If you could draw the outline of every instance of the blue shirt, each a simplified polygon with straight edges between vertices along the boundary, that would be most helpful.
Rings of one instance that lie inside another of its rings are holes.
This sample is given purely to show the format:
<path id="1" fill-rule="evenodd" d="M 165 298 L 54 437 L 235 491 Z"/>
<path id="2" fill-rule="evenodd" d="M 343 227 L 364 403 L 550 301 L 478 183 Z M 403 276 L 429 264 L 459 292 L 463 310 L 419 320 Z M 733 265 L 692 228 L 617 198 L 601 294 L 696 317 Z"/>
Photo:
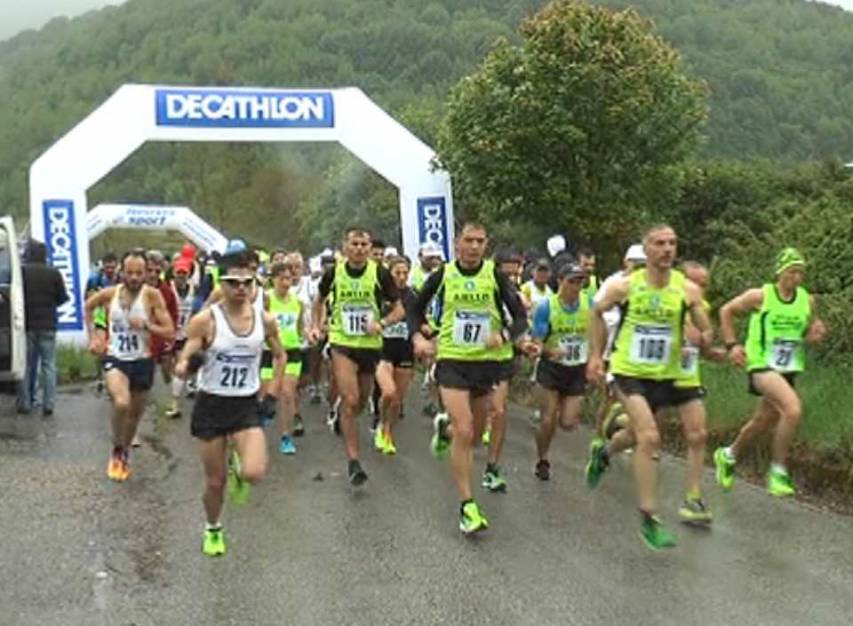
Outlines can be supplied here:
<path id="1" fill-rule="evenodd" d="M 534 310 L 531 334 L 534 339 L 544 340 L 550 334 L 550 305 L 551 297 L 541 301 Z M 562 306 L 567 313 L 575 313 L 579 309 L 580 299 L 577 304 L 572 306 Z M 589 300 L 590 307 L 592 304 L 592 299 L 587 296 Z M 583 293 L 578 298 L 585 297 Z"/>

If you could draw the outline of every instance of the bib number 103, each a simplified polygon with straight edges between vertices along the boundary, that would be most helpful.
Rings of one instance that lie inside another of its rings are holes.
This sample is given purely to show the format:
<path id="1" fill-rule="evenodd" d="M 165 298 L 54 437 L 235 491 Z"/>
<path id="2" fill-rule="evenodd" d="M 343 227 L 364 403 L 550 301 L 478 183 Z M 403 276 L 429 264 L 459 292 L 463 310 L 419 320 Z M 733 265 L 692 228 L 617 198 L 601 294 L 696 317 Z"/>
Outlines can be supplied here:
<path id="1" fill-rule="evenodd" d="M 637 326 L 635 331 L 632 343 L 631 360 L 637 364 L 652 365 L 661 365 L 669 362 L 672 340 L 672 335 L 668 327 L 649 327 Z"/>

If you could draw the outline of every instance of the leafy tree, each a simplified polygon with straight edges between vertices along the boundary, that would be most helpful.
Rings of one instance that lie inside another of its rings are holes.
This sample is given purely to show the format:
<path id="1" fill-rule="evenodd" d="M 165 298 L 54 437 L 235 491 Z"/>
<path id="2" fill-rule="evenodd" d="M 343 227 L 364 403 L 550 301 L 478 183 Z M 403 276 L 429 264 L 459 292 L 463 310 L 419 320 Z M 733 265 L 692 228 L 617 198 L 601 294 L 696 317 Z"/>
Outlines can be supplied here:
<path id="1" fill-rule="evenodd" d="M 705 86 L 684 76 L 677 53 L 651 32 L 651 25 L 631 10 L 615 12 L 575 0 L 556 0 L 521 26 L 523 41 L 518 47 L 505 40 L 499 42 L 476 73 L 462 80 L 452 92 L 439 140 L 439 159 L 453 175 L 457 205 L 486 219 L 510 219 L 552 224 L 585 239 L 595 237 L 621 241 L 635 236 L 638 223 L 652 214 L 661 214 L 660 198 L 673 194 L 679 182 L 673 167 L 694 150 L 705 113 Z"/>

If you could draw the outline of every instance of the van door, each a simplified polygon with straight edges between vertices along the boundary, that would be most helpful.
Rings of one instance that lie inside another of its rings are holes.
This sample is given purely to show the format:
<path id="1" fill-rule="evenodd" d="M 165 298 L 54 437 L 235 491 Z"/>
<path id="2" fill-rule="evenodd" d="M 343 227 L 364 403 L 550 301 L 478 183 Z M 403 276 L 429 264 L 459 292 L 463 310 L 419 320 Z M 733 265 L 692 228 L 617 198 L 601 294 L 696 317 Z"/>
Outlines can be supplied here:
<path id="1" fill-rule="evenodd" d="M 15 231 L 14 223 L 11 217 L 0 217 L 0 382 L 17 381 L 23 378 L 26 365 L 26 345 L 24 295 L 21 265 Z"/>

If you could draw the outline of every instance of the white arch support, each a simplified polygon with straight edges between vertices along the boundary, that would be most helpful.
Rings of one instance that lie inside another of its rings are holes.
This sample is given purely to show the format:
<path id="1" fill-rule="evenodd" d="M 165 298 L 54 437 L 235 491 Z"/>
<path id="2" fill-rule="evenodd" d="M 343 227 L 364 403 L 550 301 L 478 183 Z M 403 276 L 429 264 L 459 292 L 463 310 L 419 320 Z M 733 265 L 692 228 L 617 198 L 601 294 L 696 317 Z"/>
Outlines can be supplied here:
<path id="1" fill-rule="evenodd" d="M 85 341 L 82 304 L 85 274 L 89 266 L 86 191 L 147 141 L 338 142 L 399 189 L 404 252 L 414 257 L 421 242 L 432 240 L 443 246 L 446 258 L 450 258 L 453 232 L 451 181 L 447 172 L 433 168 L 434 152 L 370 100 L 359 88 L 323 90 L 287 90 L 244 88 L 213 88 L 125 85 L 44 153 L 30 167 L 30 206 L 33 237 L 46 241 L 51 263 L 62 271 L 71 299 L 59 311 L 58 329 L 62 340 Z"/>
<path id="2" fill-rule="evenodd" d="M 128 204 L 99 204 L 87 214 L 87 234 L 89 242 L 106 230 L 113 228 L 154 230 L 158 231 L 171 230 L 178 231 L 198 247 L 208 252 L 224 252 L 227 244 L 226 237 L 187 207 L 181 206 L 167 206 Z"/>

